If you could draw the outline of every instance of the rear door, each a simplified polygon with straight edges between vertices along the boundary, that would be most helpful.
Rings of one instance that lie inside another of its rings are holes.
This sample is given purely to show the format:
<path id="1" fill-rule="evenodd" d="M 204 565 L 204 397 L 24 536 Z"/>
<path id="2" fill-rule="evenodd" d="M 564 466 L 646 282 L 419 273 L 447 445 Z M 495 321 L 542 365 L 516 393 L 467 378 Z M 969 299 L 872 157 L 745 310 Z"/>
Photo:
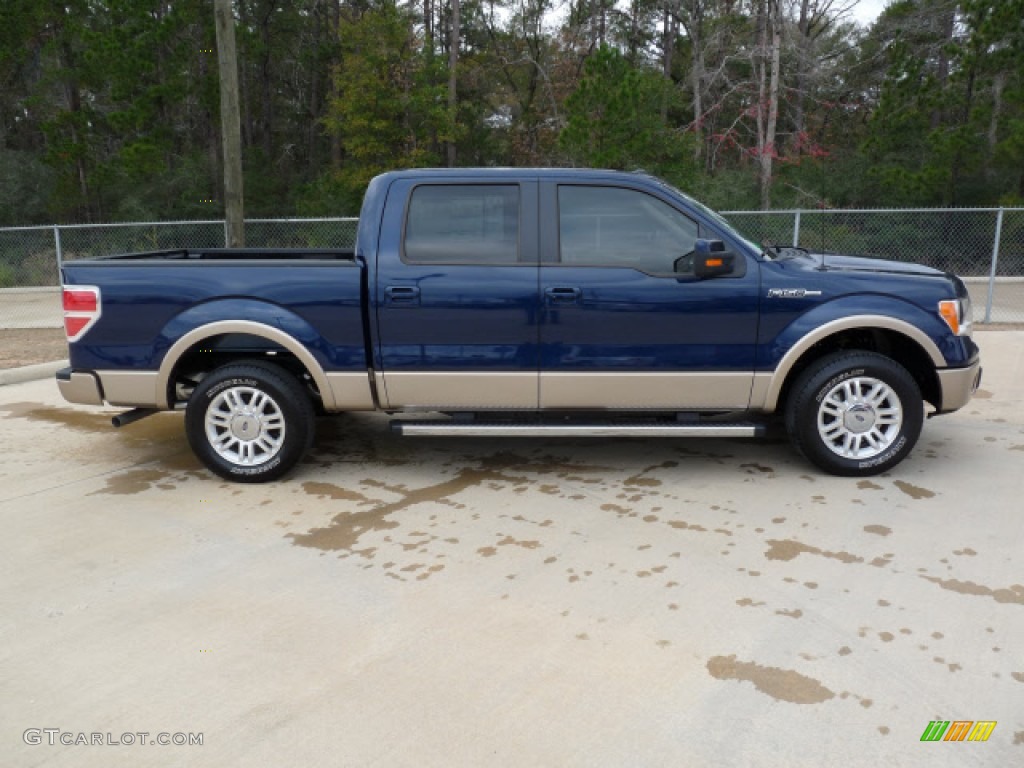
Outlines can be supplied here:
<path id="1" fill-rule="evenodd" d="M 684 270 L 698 237 L 717 239 L 719 235 L 682 208 L 652 191 L 616 184 L 543 182 L 541 190 L 542 234 L 541 296 L 544 308 L 540 334 L 541 354 L 540 406 L 546 408 L 708 410 L 744 409 L 750 402 L 758 312 L 758 270 L 741 252 L 736 255 L 742 269 L 736 276 L 699 280 Z"/>
<path id="2" fill-rule="evenodd" d="M 375 297 L 379 346 L 378 353 L 388 407 L 414 409 L 535 409 L 538 405 L 539 350 L 538 333 L 537 183 L 533 180 L 441 180 L 398 179 L 390 188 L 380 239 Z"/>

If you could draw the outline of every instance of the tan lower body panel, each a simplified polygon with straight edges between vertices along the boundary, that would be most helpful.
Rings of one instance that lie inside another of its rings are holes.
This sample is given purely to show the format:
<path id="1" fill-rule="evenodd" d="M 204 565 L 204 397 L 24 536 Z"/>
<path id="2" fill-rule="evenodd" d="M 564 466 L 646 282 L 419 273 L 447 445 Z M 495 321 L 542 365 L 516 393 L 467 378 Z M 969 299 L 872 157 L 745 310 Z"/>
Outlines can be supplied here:
<path id="1" fill-rule="evenodd" d="M 326 378 L 333 394 L 334 404 L 332 410 L 343 411 L 351 411 L 374 410 L 375 406 L 367 372 L 347 372 L 345 373 L 327 373 Z"/>
<path id="2" fill-rule="evenodd" d="M 566 408 L 704 410 L 714 409 L 735 410 L 747 408 L 750 401 L 752 373 L 665 373 L 649 372 L 627 373 L 594 372 L 574 373 L 551 372 L 540 375 L 540 406 L 545 409 Z"/>
<path id="3" fill-rule="evenodd" d="M 388 408 L 481 409 L 531 410 L 538 407 L 538 375 L 534 372 L 392 372 L 385 372 L 383 376 Z"/>
<path id="4" fill-rule="evenodd" d="M 768 409 L 766 401 L 772 383 L 774 374 L 769 372 L 759 372 L 754 374 L 750 402 L 750 409 L 755 410 L 764 410 L 771 412 L 775 410 L 776 405 L 774 401 Z"/>
<path id="5" fill-rule="evenodd" d="M 104 399 L 111 405 L 155 408 L 164 407 L 161 403 L 161 398 L 156 390 L 159 376 L 158 372 L 113 371 L 101 371 L 95 372 L 101 383 Z"/>
<path id="6" fill-rule="evenodd" d="M 967 404 L 978 387 L 980 382 L 980 361 L 977 361 L 965 368 L 955 369 L 943 369 L 937 371 L 941 390 L 941 407 L 939 412 L 946 413 L 960 409 Z"/>

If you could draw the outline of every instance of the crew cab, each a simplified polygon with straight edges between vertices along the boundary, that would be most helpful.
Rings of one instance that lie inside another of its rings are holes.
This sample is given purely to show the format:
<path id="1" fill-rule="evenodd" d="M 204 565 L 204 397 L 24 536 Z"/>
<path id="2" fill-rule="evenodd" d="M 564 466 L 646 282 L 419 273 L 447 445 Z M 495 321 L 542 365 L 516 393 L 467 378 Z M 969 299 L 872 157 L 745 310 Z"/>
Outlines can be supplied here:
<path id="1" fill-rule="evenodd" d="M 781 418 L 796 448 L 818 467 L 838 475 L 865 476 L 891 469 L 910 453 L 921 432 L 927 402 L 932 415 L 955 411 L 966 404 L 980 381 L 979 352 L 971 337 L 971 304 L 962 280 L 937 270 L 905 263 L 760 246 L 745 239 L 725 219 L 666 183 L 648 175 L 577 169 L 421 169 L 384 173 L 371 181 L 364 197 L 354 250 L 179 249 L 66 262 L 62 266 L 64 313 L 71 365 L 56 375 L 63 397 L 72 403 L 132 407 L 114 420 L 117 426 L 161 410 L 183 410 L 188 441 L 201 461 L 217 475 L 243 482 L 269 481 L 290 471 L 312 444 L 317 412 L 382 411 L 397 415 L 392 426 L 402 434 L 525 436 L 756 436 Z"/>

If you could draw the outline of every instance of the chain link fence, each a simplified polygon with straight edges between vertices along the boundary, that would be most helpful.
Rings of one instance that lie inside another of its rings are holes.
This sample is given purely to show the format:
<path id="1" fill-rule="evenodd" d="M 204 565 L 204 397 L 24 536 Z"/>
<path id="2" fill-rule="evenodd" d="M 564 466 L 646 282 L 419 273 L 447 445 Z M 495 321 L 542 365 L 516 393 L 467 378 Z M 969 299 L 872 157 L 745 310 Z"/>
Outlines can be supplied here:
<path id="1" fill-rule="evenodd" d="M 723 213 L 749 240 L 785 245 L 797 245 L 811 250 L 863 255 L 920 263 L 962 275 L 972 294 L 976 322 L 1024 322 L 1024 208 L 1004 209 L 808 210 L 772 211 L 732 211 Z M 224 247 L 227 227 L 223 220 L 10 228 L 0 229 L 0 328 L 60 328 L 59 264 L 63 261 L 121 253 L 179 248 L 205 248 Z M 261 219 L 246 221 L 246 246 L 256 248 L 350 248 L 354 246 L 357 218 Z"/>

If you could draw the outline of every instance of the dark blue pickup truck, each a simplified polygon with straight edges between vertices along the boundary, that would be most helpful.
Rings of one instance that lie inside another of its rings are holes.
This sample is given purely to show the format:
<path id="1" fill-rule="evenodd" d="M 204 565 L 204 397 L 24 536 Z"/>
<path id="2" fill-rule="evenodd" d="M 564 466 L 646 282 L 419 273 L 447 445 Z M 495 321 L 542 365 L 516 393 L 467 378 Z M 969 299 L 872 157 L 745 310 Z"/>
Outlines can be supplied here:
<path id="1" fill-rule="evenodd" d="M 365 194 L 354 250 L 170 250 L 64 263 L 61 274 L 71 367 L 56 374 L 62 394 L 69 402 L 133 407 L 114 420 L 118 426 L 158 410 L 183 409 L 189 443 L 208 468 L 229 479 L 251 482 L 277 478 L 293 467 L 312 443 L 316 412 L 381 411 L 404 414 L 393 427 L 404 434 L 662 436 L 753 436 L 781 416 L 796 448 L 830 473 L 862 477 L 890 469 L 908 454 L 920 435 L 927 402 L 936 414 L 963 407 L 980 382 L 979 354 L 971 336 L 971 310 L 965 285 L 956 277 L 923 266 L 754 245 L 715 213 L 655 177 L 637 174 L 579 170 L 401 170 L 376 177 Z"/>

